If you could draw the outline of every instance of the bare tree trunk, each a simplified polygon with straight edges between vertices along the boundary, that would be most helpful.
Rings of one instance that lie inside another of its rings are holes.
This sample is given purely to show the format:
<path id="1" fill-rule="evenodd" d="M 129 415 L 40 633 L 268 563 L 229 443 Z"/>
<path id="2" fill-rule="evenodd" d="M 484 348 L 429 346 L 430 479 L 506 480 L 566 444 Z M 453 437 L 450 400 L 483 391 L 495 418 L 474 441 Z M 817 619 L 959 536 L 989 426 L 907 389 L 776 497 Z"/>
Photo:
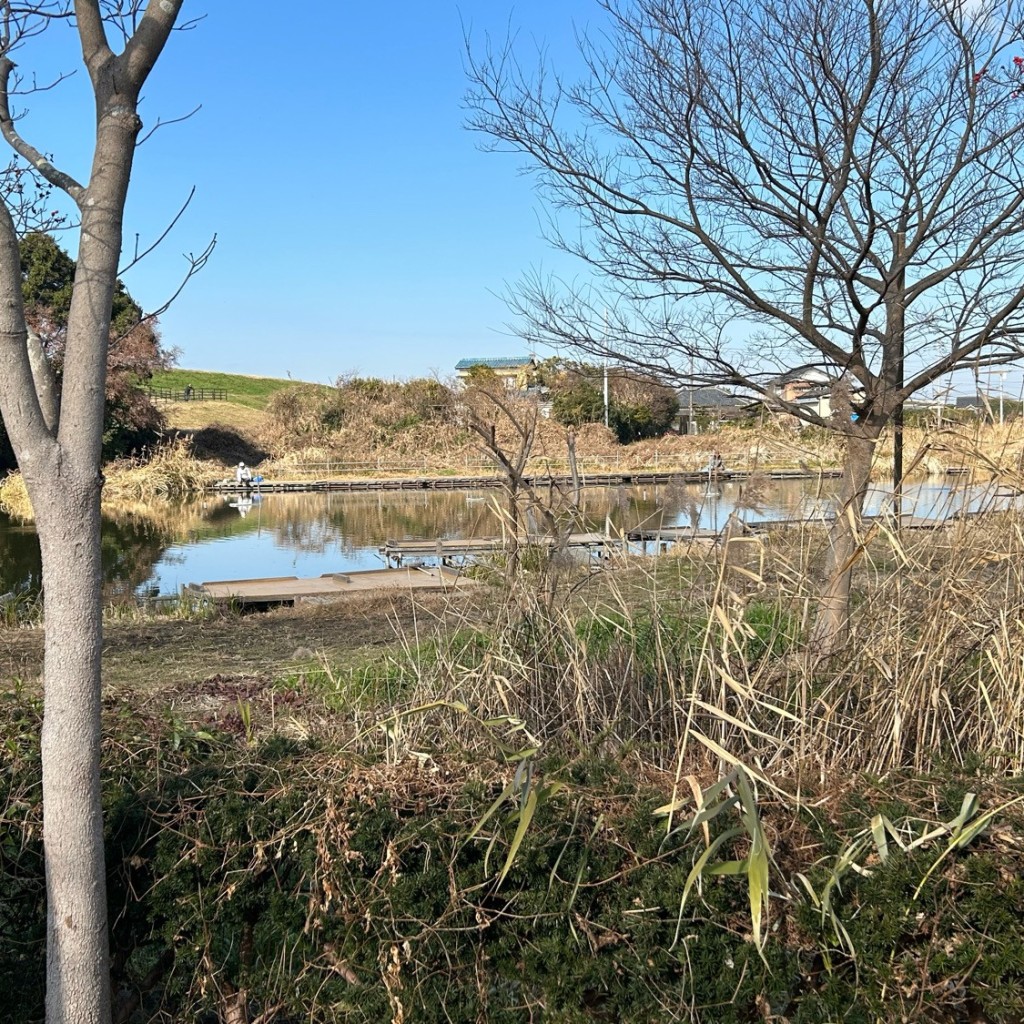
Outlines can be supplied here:
<path id="1" fill-rule="evenodd" d="M 509 586 L 513 583 L 518 572 L 519 564 L 520 534 L 520 516 L 517 481 L 510 475 L 506 484 L 507 496 L 507 524 L 508 536 L 506 546 L 506 579 Z"/>
<path id="2" fill-rule="evenodd" d="M 858 543 L 857 534 L 861 520 L 865 493 L 869 482 L 876 438 L 864 435 L 849 435 L 836 517 L 829 531 L 829 547 L 826 563 L 826 578 L 819 600 L 817 613 L 809 642 L 809 649 L 814 655 L 825 656 L 833 654 L 847 641 L 849 631 L 851 584 Z"/>
<path id="3" fill-rule="evenodd" d="M 57 464 L 48 484 L 34 490 L 48 492 L 46 501 L 35 500 L 42 553 L 45 602 L 45 712 L 42 733 L 42 773 L 44 794 L 44 838 L 46 851 L 48 967 L 47 1020 L 63 1022 L 105 1022 L 110 1020 L 108 946 L 102 815 L 99 768 L 100 750 L 101 567 L 99 541 L 99 476 L 94 469 L 90 479 L 77 479 L 70 466 Z"/>
<path id="4" fill-rule="evenodd" d="M 224 1024 L 248 1024 L 247 992 L 243 990 L 236 991 L 231 987 L 222 998 L 223 1011 L 222 1015 Z"/>

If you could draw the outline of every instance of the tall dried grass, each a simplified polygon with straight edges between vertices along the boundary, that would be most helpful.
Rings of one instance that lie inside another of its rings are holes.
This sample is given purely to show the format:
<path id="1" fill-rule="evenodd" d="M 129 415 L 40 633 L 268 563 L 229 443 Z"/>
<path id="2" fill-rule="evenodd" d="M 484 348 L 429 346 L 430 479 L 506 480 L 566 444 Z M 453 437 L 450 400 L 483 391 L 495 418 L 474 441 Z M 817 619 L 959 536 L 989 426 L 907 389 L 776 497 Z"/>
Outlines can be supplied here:
<path id="1" fill-rule="evenodd" d="M 105 468 L 104 501 L 138 501 L 176 498 L 195 493 L 212 483 L 221 475 L 219 469 L 192 457 L 188 442 L 178 439 L 156 449 L 145 458 L 115 462 Z"/>
<path id="2" fill-rule="evenodd" d="M 104 470 L 105 481 L 101 499 L 105 510 L 114 513 L 119 509 L 137 514 L 146 514 L 146 504 L 180 498 L 199 492 L 216 480 L 219 474 L 217 467 L 193 458 L 185 441 L 176 440 L 154 450 L 148 457 L 111 463 Z M 0 481 L 0 510 L 23 521 L 33 520 L 34 515 L 24 479 L 19 472 L 13 472 Z"/>
<path id="3" fill-rule="evenodd" d="M 17 519 L 28 521 L 34 517 L 31 504 L 23 478 L 19 472 L 13 472 L 0 480 L 0 510 Z"/>
<path id="4" fill-rule="evenodd" d="M 599 424 L 587 424 L 576 430 L 576 449 L 582 473 L 618 471 L 697 472 L 705 469 L 712 451 L 720 453 L 728 469 L 740 471 L 776 470 L 837 471 L 843 467 L 843 443 L 837 435 L 820 430 L 800 432 L 792 423 L 771 420 L 760 428 L 725 426 L 716 432 L 697 436 L 670 435 L 625 446 L 618 444 L 611 431 Z M 372 476 L 403 474 L 486 474 L 491 466 L 479 444 L 459 425 L 441 420 L 368 428 L 362 424 L 322 432 L 313 438 L 307 432 L 287 438 L 278 431 L 274 458 L 261 463 L 261 471 L 267 478 L 321 478 L 326 474 Z M 1016 421 L 1005 425 L 976 424 L 940 430 L 909 428 L 904 433 L 904 468 L 915 475 L 943 476 L 951 472 L 994 474 L 1019 473 L 1024 461 L 1024 432 Z M 540 420 L 526 472 L 531 475 L 566 475 L 569 471 L 565 427 L 548 420 Z M 877 481 L 890 481 L 893 471 L 893 437 L 889 431 L 879 439 L 872 474 Z M 497 422 L 498 444 L 514 443 L 513 426 Z M 209 479 L 198 463 L 193 469 L 197 479 Z"/>
<path id="5" fill-rule="evenodd" d="M 998 771 L 1024 771 L 1024 512 L 994 511 L 938 531 L 892 531 L 876 524 L 862 537 L 856 606 L 849 645 L 831 661 L 813 660 L 802 649 L 821 571 L 826 534 L 816 526 L 731 541 L 725 552 L 699 552 L 577 580 L 575 594 L 555 608 L 521 593 L 495 613 L 495 628 L 438 635 L 424 659 L 422 637 L 408 637 L 405 652 L 384 668 L 392 698 L 395 680 L 404 680 L 398 710 L 391 700 L 363 718 L 362 741 L 376 746 L 381 723 L 394 756 L 455 745 L 471 751 L 480 742 L 479 721 L 506 722 L 509 751 L 531 745 L 633 758 L 645 771 L 675 777 L 712 777 L 731 766 L 743 766 L 755 777 L 792 795 L 853 772 L 890 773 L 984 760 Z"/>

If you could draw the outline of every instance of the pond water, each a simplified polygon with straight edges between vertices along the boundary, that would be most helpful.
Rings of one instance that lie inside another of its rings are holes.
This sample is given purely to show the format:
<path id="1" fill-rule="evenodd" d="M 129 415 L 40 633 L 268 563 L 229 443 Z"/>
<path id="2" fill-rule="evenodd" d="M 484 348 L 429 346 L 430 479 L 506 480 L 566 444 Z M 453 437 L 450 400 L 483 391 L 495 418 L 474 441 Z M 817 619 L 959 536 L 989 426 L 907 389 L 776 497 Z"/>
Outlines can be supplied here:
<path id="1" fill-rule="evenodd" d="M 104 520 L 102 542 L 107 597 L 175 595 L 185 583 L 267 576 L 306 576 L 382 567 L 378 547 L 390 539 L 426 539 L 494 536 L 500 532 L 500 491 L 405 491 L 269 494 L 251 502 L 234 497 L 208 496 L 199 500 L 137 508 Z M 837 481 L 802 480 L 769 482 L 725 482 L 711 486 L 678 484 L 585 489 L 582 501 L 582 529 L 600 531 L 683 525 L 720 529 L 733 511 L 747 521 L 820 515 L 831 508 Z M 40 577 L 39 548 L 32 527 L 18 524 L 0 514 L 0 593 L 38 590 Z M 924 484 L 906 488 L 903 511 L 923 516 L 944 515 L 964 508 L 974 510 L 993 498 L 990 491 L 974 487 Z M 877 512 L 890 498 L 884 490 L 872 490 L 865 507 L 868 512 Z"/>

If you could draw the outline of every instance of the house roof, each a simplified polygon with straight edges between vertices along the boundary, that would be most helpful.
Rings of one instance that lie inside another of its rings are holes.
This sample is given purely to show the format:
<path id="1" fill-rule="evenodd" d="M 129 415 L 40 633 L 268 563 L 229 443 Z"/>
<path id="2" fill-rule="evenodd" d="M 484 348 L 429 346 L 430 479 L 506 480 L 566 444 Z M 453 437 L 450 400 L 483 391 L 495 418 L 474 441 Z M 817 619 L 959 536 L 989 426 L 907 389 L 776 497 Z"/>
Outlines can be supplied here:
<path id="1" fill-rule="evenodd" d="M 827 383 L 840 378 L 843 374 L 841 370 L 814 364 L 804 364 L 781 373 L 768 382 L 770 386 L 778 386 L 790 383 L 803 381 L 820 384 Z"/>
<path id="2" fill-rule="evenodd" d="M 710 387 L 701 387 L 692 389 L 680 389 L 677 393 L 681 410 L 689 407 L 691 400 L 694 408 L 708 408 L 739 407 L 745 403 L 740 399 L 718 388 Z"/>
<path id="3" fill-rule="evenodd" d="M 513 356 L 511 357 L 474 357 L 462 359 L 455 365 L 455 370 L 468 370 L 475 367 L 482 366 L 491 369 L 514 369 L 530 365 L 534 362 L 533 356 Z"/>

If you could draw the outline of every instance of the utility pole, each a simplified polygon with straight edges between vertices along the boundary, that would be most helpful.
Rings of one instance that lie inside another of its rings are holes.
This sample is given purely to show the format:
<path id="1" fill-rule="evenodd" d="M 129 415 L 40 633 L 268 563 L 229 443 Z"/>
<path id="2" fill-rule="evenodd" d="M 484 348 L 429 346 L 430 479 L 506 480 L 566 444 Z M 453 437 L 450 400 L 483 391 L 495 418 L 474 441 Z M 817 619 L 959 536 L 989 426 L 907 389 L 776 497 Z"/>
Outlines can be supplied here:
<path id="1" fill-rule="evenodd" d="M 604 424 L 607 429 L 609 426 L 609 397 L 608 364 L 607 350 L 608 342 L 608 312 L 606 307 L 604 314 L 605 354 L 603 362 L 603 392 L 604 414 Z"/>
<path id="2" fill-rule="evenodd" d="M 694 358 L 691 351 L 690 358 L 690 371 L 688 412 L 687 429 L 687 434 L 696 433 L 693 430 L 693 401 L 694 379 Z"/>
<path id="3" fill-rule="evenodd" d="M 604 425 L 609 428 L 609 389 L 607 359 L 605 361 L 603 371 L 603 391 L 604 413 Z"/>
<path id="4" fill-rule="evenodd" d="M 904 383 L 905 329 L 905 312 L 904 305 L 906 277 L 904 259 L 906 226 L 904 213 L 901 218 L 895 241 L 896 282 L 897 296 L 895 307 L 891 314 L 890 327 L 897 343 L 896 379 L 895 386 L 898 392 L 902 390 Z M 903 402 L 901 398 L 893 416 L 894 432 L 893 499 L 896 532 L 900 530 L 902 519 L 903 438 L 904 418 Z"/>

